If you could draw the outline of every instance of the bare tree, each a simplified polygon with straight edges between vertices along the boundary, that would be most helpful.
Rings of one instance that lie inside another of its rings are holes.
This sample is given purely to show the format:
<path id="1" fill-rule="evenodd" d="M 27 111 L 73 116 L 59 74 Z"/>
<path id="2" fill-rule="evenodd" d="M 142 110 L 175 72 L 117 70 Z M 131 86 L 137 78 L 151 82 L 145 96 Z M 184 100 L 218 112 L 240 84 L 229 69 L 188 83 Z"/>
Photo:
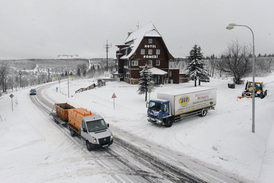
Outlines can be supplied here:
<path id="1" fill-rule="evenodd" d="M 81 72 L 84 77 L 85 77 L 87 73 L 88 66 L 84 63 L 83 64 L 79 64 L 77 67 L 77 73 L 80 77 L 81 74 Z"/>
<path id="2" fill-rule="evenodd" d="M 250 73 L 252 69 L 252 65 L 251 61 L 252 57 L 249 56 L 251 52 L 248 48 L 247 46 L 242 46 L 236 41 L 229 45 L 228 48 L 227 52 L 223 55 L 218 63 L 218 69 L 229 74 L 230 75 L 234 77 L 234 81 L 237 85 L 241 83 L 241 78 L 245 76 Z"/>
<path id="3" fill-rule="evenodd" d="M 210 56 L 212 57 L 209 58 L 209 62 L 210 70 L 209 69 L 211 77 L 213 77 L 215 75 L 215 71 L 217 64 L 217 59 L 218 61 L 217 56 L 216 58 L 214 54 Z"/>
<path id="4" fill-rule="evenodd" d="M 3 93 L 6 92 L 7 88 L 7 79 L 9 68 L 7 64 L 3 64 L 2 66 L 1 64 L 0 71 L 0 85 L 2 89 Z"/>

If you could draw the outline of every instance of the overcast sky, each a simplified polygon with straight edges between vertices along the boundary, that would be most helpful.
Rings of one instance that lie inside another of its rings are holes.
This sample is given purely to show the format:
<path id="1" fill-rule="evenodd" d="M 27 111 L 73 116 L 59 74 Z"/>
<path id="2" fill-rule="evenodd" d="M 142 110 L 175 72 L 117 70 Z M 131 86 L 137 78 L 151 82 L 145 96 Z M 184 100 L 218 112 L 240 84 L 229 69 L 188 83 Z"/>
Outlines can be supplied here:
<path id="1" fill-rule="evenodd" d="M 150 22 L 153 23 L 160 33 L 171 54 L 175 57 L 185 57 L 189 55 L 189 52 L 195 44 L 201 47 L 204 56 L 209 56 L 213 54 L 219 56 L 226 51 L 228 45 L 237 40 L 242 45 L 252 46 L 252 40 L 251 31 L 244 27 L 236 27 L 232 30 L 227 30 L 226 27 L 229 23 L 234 23 L 247 25 L 253 30 L 255 37 L 255 54 L 274 54 L 274 0 L 0 0 L 0 59 L 55 58 L 59 55 L 65 54 L 70 55 L 78 54 L 80 58 L 105 58 L 106 54 L 105 45 L 107 40 L 113 45 L 109 50 L 109 58 L 115 58 L 115 53 L 117 49 L 116 45 L 123 44 L 127 37 L 127 33 L 137 29 L 137 25 L 142 26 Z"/>

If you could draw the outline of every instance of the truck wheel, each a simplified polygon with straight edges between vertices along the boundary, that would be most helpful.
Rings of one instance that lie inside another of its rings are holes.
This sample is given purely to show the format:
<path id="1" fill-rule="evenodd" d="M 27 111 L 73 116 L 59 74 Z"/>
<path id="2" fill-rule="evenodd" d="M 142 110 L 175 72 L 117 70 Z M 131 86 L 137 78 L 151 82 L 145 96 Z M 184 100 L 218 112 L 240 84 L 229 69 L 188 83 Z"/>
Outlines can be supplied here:
<path id="1" fill-rule="evenodd" d="M 89 141 L 86 141 L 86 146 L 88 151 L 91 151 L 92 149 L 91 145 Z"/>
<path id="2" fill-rule="evenodd" d="M 201 110 L 201 117 L 205 117 L 207 115 L 208 111 L 208 110 L 209 109 L 205 108 Z"/>
<path id="3" fill-rule="evenodd" d="M 70 128 L 70 134 L 73 138 L 75 136 L 75 132 Z"/>
<path id="4" fill-rule="evenodd" d="M 172 118 L 168 118 L 165 123 L 166 128 L 167 127 L 171 127 L 173 124 L 173 119 Z"/>

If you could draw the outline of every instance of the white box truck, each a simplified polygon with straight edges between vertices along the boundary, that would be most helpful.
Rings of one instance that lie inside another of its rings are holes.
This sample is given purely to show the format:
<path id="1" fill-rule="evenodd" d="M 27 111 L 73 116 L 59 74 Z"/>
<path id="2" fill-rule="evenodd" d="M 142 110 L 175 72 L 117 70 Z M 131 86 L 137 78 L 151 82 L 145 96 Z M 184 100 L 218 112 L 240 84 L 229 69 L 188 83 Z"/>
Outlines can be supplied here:
<path id="1" fill-rule="evenodd" d="M 157 99 L 149 101 L 148 105 L 147 116 L 147 120 L 150 122 L 162 125 L 168 127 L 172 126 L 173 123 L 192 116 L 201 115 L 202 117 L 206 116 L 209 109 L 213 109 L 216 104 L 216 88 L 196 87 L 194 88 L 189 88 L 158 93 L 157 94 Z"/>

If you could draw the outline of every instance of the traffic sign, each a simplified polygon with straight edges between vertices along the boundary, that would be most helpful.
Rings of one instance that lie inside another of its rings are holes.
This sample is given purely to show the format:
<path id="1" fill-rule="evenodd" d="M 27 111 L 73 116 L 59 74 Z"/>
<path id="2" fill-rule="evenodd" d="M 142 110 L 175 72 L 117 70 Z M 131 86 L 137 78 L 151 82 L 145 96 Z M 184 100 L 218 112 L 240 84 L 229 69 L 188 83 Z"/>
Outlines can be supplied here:
<path id="1" fill-rule="evenodd" d="M 117 98 L 116 94 L 114 93 L 113 92 L 112 98 Z"/>

